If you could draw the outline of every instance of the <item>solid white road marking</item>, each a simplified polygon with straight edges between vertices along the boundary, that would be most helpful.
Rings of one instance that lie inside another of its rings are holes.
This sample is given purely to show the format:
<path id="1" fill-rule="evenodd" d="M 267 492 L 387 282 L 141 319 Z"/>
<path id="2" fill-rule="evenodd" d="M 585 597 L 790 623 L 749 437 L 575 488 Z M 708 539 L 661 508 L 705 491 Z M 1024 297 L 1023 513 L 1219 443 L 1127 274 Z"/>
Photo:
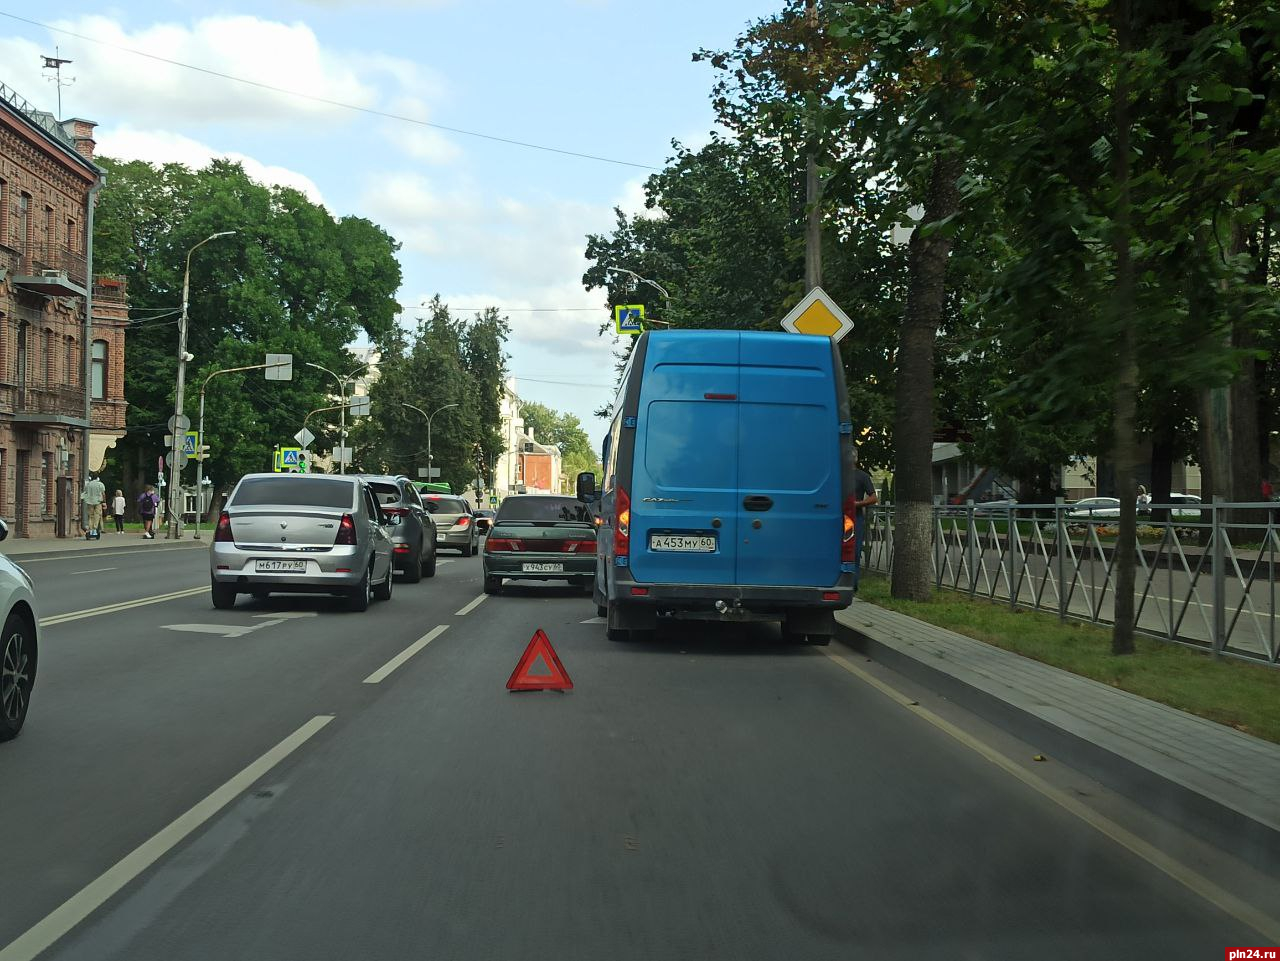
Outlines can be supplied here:
<path id="1" fill-rule="evenodd" d="M 230 638 L 240 637 L 262 629 L 286 623 L 285 619 L 278 618 L 251 625 L 192 623 L 161 625 L 162 629 L 198 633 L 216 634 Z"/>
<path id="2" fill-rule="evenodd" d="M 437 565 L 441 565 L 453 563 L 457 559 L 447 558 L 441 558 L 437 560 Z"/>
<path id="3" fill-rule="evenodd" d="M 282 611 L 278 612 L 265 613 L 253 615 L 253 617 L 263 619 L 274 619 L 281 621 L 288 619 L 307 618 L 318 616 L 315 611 Z"/>
<path id="4" fill-rule="evenodd" d="M 209 586 L 206 584 L 201 586 L 160 595 L 106 605 L 82 611 L 56 615 L 41 619 L 40 627 L 46 627 L 67 622 L 100 615 L 114 613 L 139 607 L 192 596 L 209 591 Z"/>
<path id="5" fill-rule="evenodd" d="M 1084 822 L 1097 831 L 1242 923 L 1253 928 L 1271 943 L 1280 941 L 1280 922 L 1241 900 L 1189 866 L 1183 864 L 1153 845 L 1072 796 L 1019 765 L 982 741 L 941 717 L 839 654 L 823 650 L 823 654 L 838 666 L 954 739 Z"/>
<path id="6" fill-rule="evenodd" d="M 378 684 L 395 670 L 439 636 L 447 629 L 448 625 L 440 625 L 416 641 L 377 670 L 366 678 L 362 683 L 369 684 Z M 1 957 L 0 961 L 5 961 Z"/>
<path id="7" fill-rule="evenodd" d="M 131 852 L 0 951 L 0 961 L 30 961 L 65 935 L 114 895 L 332 721 L 334 715 L 319 715 L 314 717 Z"/>
<path id="8" fill-rule="evenodd" d="M 103 567 L 105 568 L 91 569 L 80 571 L 70 572 L 69 576 L 73 576 L 83 574 L 88 574 L 112 571 L 119 568 L 113 567 Z"/>
<path id="9" fill-rule="evenodd" d="M 597 616 L 579 622 L 582 624 L 603 624 L 607 623 L 606 619 L 602 617 Z"/>
<path id="10" fill-rule="evenodd" d="M 193 543 L 189 546 L 177 547 L 150 547 L 131 550 L 103 550 L 93 549 L 87 552 L 68 549 L 67 553 L 54 553 L 54 556 L 44 556 L 25 554 L 9 555 L 11 560 L 22 565 L 41 562 L 74 560 L 86 553 L 92 554 L 93 558 L 110 557 L 138 553 L 142 550 L 160 552 L 184 549 L 191 549 L 199 545 Z"/>
<path id="11" fill-rule="evenodd" d="M 482 593 L 454 614 L 457 616 L 463 616 L 468 614 L 485 601 L 488 595 Z"/>

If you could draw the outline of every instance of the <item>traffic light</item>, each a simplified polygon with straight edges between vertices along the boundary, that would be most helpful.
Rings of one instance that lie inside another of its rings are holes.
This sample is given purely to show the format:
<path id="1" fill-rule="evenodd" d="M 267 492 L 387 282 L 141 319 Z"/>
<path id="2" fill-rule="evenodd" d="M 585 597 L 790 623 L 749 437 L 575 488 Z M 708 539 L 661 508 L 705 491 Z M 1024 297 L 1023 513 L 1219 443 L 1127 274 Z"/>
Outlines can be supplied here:
<path id="1" fill-rule="evenodd" d="M 310 452 L 305 449 L 299 452 L 296 473 L 306 474 L 310 472 Z"/>

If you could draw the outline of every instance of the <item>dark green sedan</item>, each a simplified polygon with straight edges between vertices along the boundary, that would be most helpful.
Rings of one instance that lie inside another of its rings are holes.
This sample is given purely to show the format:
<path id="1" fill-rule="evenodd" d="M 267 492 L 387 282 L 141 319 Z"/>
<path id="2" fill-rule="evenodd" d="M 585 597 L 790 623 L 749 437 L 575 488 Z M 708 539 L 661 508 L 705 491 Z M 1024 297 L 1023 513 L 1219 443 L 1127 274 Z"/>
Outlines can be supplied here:
<path id="1" fill-rule="evenodd" d="M 484 591 L 488 594 L 499 594 L 504 580 L 562 580 L 590 590 L 596 570 L 596 528 L 592 514 L 586 505 L 571 497 L 551 495 L 516 495 L 505 498 L 493 522 L 483 550 Z"/>

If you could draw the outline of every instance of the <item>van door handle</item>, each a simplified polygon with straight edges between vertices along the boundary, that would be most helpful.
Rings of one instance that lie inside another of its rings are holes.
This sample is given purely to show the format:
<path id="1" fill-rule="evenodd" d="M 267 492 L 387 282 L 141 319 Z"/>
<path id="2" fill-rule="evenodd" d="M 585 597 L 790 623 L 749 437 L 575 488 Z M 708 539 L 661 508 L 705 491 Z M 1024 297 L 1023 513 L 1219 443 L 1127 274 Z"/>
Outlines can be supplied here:
<path id="1" fill-rule="evenodd" d="M 752 511 L 761 512 L 770 510 L 773 505 L 773 501 L 770 497 L 763 495 L 749 495 L 743 499 L 743 507 L 748 511 Z"/>

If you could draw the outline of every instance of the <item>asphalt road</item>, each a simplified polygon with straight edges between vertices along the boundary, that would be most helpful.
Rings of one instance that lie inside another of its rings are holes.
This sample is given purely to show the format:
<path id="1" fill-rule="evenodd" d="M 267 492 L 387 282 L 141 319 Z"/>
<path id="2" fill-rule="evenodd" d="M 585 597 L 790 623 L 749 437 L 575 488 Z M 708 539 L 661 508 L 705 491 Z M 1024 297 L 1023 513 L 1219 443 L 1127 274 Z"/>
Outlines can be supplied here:
<path id="1" fill-rule="evenodd" d="M 844 648 L 785 647 L 774 627 L 674 626 L 649 643 L 610 644 L 588 598 L 563 587 L 518 588 L 481 600 L 480 559 L 444 555 L 436 579 L 397 586 L 392 600 L 350 615 L 331 600 L 281 597 L 214 612 L 205 592 L 73 619 L 67 615 L 207 584 L 204 552 L 181 549 L 30 562 L 46 617 L 38 683 L 26 731 L 0 754 L 0 961 L 19 961 L 49 942 L 42 959 L 189 959 L 607 959 L 948 958 L 1219 957 L 1224 945 L 1265 943 L 1255 931 L 1036 790 L 867 684 L 828 655 L 863 661 Z M 545 628 L 576 685 L 572 692 L 507 693 L 503 685 L 536 627 Z M 999 736 L 960 716 L 975 737 Z"/>

